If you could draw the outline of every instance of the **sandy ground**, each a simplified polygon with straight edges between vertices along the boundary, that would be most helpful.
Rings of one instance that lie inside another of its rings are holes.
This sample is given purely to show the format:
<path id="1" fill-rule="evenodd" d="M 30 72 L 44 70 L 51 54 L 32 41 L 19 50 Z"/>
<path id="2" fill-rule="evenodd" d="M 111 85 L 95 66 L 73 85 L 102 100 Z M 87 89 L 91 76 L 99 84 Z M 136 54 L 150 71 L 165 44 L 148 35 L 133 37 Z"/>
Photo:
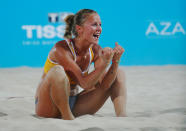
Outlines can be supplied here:
<path id="1" fill-rule="evenodd" d="M 0 69 L 0 131 L 74 131 L 186 131 L 186 66 L 176 66 L 169 65 L 165 66 L 139 66 L 121 67 L 126 73 L 128 94 L 127 107 L 128 117 L 122 118 L 115 117 L 113 105 L 110 99 L 108 99 L 104 106 L 94 115 L 87 115 L 79 117 L 72 121 L 67 121 L 59 119 L 43 118 L 35 116 L 34 109 L 34 96 L 36 88 L 41 76 L 42 70 L 41 68 L 30 68 L 26 67 L 6 69 Z"/>

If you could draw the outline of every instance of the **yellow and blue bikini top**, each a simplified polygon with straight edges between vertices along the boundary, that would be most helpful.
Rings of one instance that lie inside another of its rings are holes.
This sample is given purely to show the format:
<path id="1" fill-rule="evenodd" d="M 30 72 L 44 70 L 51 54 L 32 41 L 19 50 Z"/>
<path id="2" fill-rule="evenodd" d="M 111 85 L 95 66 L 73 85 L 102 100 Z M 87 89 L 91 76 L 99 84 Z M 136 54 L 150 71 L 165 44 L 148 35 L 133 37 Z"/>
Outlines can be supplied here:
<path id="1" fill-rule="evenodd" d="M 50 56 L 48 56 L 44 66 L 44 71 L 47 75 L 48 72 L 53 66 L 58 65 L 60 64 L 57 63 L 52 61 L 49 57 Z M 82 71 L 83 76 L 84 75 L 87 75 L 91 64 L 94 58 L 94 54 L 91 46 L 89 49 L 89 53 L 90 57 L 89 64 L 86 70 Z M 70 40 L 66 40 L 67 45 L 68 43 L 68 47 L 69 47 L 74 58 L 75 63 L 77 59 L 77 57 L 75 51 L 75 49 L 72 41 Z M 70 84 L 74 84 L 76 82 L 72 81 L 69 77 Z"/>

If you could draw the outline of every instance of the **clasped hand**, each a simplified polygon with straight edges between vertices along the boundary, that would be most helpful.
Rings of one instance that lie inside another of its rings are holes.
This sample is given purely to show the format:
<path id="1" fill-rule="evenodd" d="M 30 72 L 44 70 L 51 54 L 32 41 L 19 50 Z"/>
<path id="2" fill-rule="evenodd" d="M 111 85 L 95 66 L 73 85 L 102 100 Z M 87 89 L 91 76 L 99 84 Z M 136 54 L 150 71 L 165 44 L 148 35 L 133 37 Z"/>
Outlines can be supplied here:
<path id="1" fill-rule="evenodd" d="M 117 41 L 115 44 L 115 48 L 113 49 L 109 47 L 107 47 L 103 48 L 102 53 L 102 58 L 105 64 L 108 65 L 112 59 L 112 62 L 117 62 L 118 63 L 121 57 L 124 52 L 124 50 L 118 43 Z"/>

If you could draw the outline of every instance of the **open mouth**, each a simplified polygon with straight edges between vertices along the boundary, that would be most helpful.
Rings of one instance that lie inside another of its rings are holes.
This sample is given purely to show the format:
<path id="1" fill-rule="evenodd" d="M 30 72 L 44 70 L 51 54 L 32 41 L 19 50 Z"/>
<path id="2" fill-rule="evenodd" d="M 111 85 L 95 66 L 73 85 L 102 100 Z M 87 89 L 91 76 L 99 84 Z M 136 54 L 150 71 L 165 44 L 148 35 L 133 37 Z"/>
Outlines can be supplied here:
<path id="1" fill-rule="evenodd" d="M 99 39 L 100 35 L 100 33 L 96 33 L 98 34 L 93 34 L 94 39 L 97 40 Z"/>

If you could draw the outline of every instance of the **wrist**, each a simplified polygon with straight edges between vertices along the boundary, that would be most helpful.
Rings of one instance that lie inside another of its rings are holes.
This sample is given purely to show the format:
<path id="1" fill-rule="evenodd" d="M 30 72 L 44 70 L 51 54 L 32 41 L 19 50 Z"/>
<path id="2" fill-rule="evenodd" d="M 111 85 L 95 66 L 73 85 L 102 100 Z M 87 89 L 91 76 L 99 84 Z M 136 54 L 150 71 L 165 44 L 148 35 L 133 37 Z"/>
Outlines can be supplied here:
<path id="1" fill-rule="evenodd" d="M 104 66 L 106 67 L 110 64 L 111 60 L 104 60 Z"/>
<path id="2" fill-rule="evenodd" d="M 104 63 L 100 64 L 100 70 L 103 70 L 107 68 L 109 64 L 108 62 L 102 62 Z"/>
<path id="3" fill-rule="evenodd" d="M 121 63 L 120 62 L 120 60 L 114 60 L 113 58 L 112 63 L 117 64 Z"/>

